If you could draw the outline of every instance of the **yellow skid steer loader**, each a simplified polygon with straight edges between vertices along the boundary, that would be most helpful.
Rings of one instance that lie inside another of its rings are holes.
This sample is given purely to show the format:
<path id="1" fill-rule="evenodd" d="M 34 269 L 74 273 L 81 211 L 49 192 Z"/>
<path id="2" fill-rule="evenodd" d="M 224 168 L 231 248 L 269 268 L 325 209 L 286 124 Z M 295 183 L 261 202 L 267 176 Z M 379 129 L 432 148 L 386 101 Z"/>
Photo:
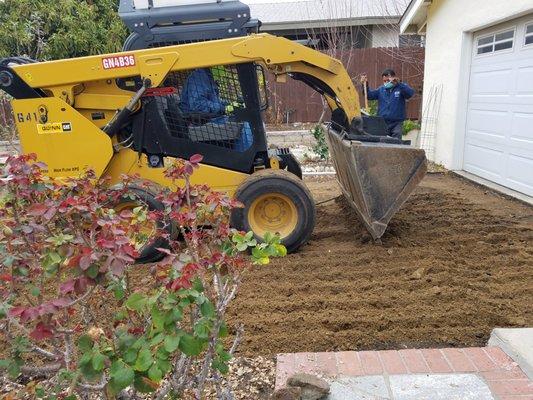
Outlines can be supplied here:
<path id="1" fill-rule="evenodd" d="M 204 183 L 239 199 L 245 206 L 233 212 L 231 224 L 240 230 L 252 230 L 259 240 L 267 232 L 279 233 L 289 251 L 295 251 L 310 238 L 315 222 L 315 206 L 312 196 L 301 179 L 300 165 L 287 149 L 269 150 L 261 113 L 268 105 L 265 89 L 265 69 L 279 81 L 284 81 L 289 77 L 306 83 L 323 95 L 332 110 L 332 122 L 328 125 L 327 136 L 332 157 L 343 192 L 375 239 L 381 237 L 390 219 L 424 176 L 426 169 L 425 153 L 393 139 L 368 135 L 363 131 L 357 92 L 343 65 L 337 60 L 296 42 L 266 34 L 255 33 L 258 24 L 249 18 L 248 7 L 237 1 L 196 5 L 189 9 L 182 6 L 163 9 L 124 9 L 129 0 L 121 3 L 121 16 L 133 32 L 126 42 L 124 52 L 39 63 L 22 57 L 0 60 L 0 88 L 15 98 L 12 103 L 23 152 L 36 154 L 48 166 L 48 174 L 53 177 L 76 176 L 91 167 L 98 177 L 108 177 L 112 185 L 121 184 L 121 174 L 136 174 L 160 188 L 172 185 L 164 175 L 164 167 L 175 158 L 187 158 L 197 153 L 204 155 L 201 167 L 193 176 L 193 183 Z M 155 237 L 142 250 L 141 263 L 158 259 L 158 241 Z M 154 193 L 131 188 L 151 208 L 160 208 Z M 194 12 L 199 23 L 187 24 Z M 206 18 L 204 14 L 222 16 L 214 20 Z"/>

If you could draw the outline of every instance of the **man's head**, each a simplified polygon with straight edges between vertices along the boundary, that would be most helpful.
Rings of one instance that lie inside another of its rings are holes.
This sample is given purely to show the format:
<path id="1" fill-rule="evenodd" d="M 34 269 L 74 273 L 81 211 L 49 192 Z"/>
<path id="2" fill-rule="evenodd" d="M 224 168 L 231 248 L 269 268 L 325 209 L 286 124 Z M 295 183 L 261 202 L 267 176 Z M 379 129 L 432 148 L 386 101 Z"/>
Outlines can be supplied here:
<path id="1" fill-rule="evenodd" d="M 383 82 L 384 84 L 389 81 L 394 80 L 392 79 L 396 77 L 396 75 L 393 69 L 387 68 L 382 72 L 382 76 Z"/>

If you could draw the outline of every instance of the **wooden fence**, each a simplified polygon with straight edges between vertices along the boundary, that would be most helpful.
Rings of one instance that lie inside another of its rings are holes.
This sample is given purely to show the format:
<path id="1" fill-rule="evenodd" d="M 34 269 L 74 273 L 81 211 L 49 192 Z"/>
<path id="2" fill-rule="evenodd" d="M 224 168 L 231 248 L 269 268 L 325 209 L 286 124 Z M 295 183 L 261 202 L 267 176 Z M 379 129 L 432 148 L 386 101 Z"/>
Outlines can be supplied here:
<path id="1" fill-rule="evenodd" d="M 420 119 L 421 102 L 423 82 L 424 58 L 424 49 L 419 47 L 400 48 L 376 48 L 354 49 L 347 51 L 338 51 L 334 56 L 342 61 L 359 91 L 361 106 L 365 105 L 359 81 L 361 74 L 367 73 L 371 89 L 382 84 L 381 72 L 386 68 L 392 68 L 401 79 L 415 89 L 416 93 L 407 105 L 407 116 L 411 119 Z M 270 107 L 266 114 L 267 123 L 317 122 L 323 110 L 323 103 L 320 95 L 303 83 L 299 81 L 288 79 L 286 83 L 277 83 L 269 79 L 268 89 L 269 93 Z"/>

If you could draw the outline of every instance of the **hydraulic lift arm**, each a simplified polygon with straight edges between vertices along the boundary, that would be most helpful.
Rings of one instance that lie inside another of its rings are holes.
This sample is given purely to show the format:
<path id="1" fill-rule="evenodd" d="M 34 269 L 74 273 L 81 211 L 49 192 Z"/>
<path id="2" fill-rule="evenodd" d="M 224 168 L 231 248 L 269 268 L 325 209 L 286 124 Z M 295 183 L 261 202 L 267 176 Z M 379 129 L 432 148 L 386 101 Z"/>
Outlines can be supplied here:
<path id="1" fill-rule="evenodd" d="M 287 75 L 303 80 L 325 95 L 332 109 L 341 108 L 350 122 L 361 115 L 357 92 L 347 72 L 341 62 L 327 55 L 289 40 L 267 34 L 256 34 L 251 36 L 150 49 L 38 63 L 4 66 L 0 71 L 4 76 L 14 72 L 26 86 L 19 85 L 18 91 L 27 93 L 30 88 L 44 92 L 48 96 L 58 97 L 78 110 L 89 109 L 116 110 L 125 106 L 131 99 L 132 93 L 118 88 L 114 84 L 114 79 L 140 76 L 142 80 L 149 79 L 153 88 L 159 86 L 170 72 L 213 66 L 255 62 L 263 66 L 273 73 L 279 81 L 285 80 Z M 3 89 L 15 97 L 19 97 L 16 88 L 10 89 L 4 85 Z M 106 117 L 107 123 L 111 115 Z"/>

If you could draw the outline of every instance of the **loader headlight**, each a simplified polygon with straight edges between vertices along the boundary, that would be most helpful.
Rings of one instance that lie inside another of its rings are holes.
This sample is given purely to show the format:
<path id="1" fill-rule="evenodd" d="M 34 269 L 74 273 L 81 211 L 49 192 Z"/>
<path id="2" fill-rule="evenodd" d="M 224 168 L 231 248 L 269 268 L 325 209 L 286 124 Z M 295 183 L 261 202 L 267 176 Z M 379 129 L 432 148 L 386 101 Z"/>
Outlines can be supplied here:
<path id="1" fill-rule="evenodd" d="M 148 159 L 149 165 L 151 168 L 155 168 L 162 167 L 163 165 L 162 158 L 158 155 L 149 155 Z"/>

